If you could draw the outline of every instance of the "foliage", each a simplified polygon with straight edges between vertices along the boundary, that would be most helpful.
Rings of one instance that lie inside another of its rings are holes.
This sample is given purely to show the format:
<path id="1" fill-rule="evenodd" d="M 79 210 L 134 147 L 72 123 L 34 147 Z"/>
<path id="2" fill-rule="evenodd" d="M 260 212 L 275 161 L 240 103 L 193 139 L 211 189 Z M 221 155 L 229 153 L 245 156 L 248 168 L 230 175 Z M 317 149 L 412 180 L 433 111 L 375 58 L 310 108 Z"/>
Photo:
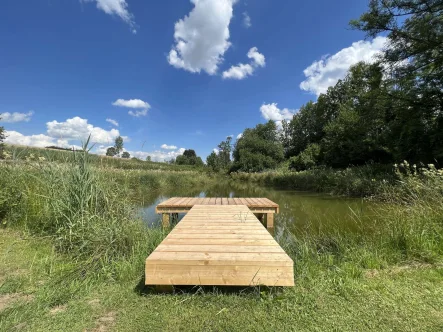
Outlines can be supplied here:
<path id="1" fill-rule="evenodd" d="M 213 151 L 207 158 L 206 161 L 207 166 L 213 170 L 213 171 L 218 172 L 222 169 L 221 161 L 218 155 Z"/>
<path id="2" fill-rule="evenodd" d="M 235 145 L 233 155 L 234 161 L 231 171 L 240 171 L 257 172 L 275 168 L 284 158 L 283 146 L 279 140 L 276 124 L 272 121 L 270 121 L 265 124 L 259 124 L 254 128 L 245 130 L 242 137 L 238 139 Z"/>
<path id="3" fill-rule="evenodd" d="M 231 159 L 232 146 L 231 142 L 232 140 L 232 136 L 228 136 L 225 141 L 222 141 L 218 146 L 218 154 L 214 150 L 207 158 L 206 163 L 209 168 L 216 172 L 222 171 L 228 171 L 232 164 Z"/>
<path id="4" fill-rule="evenodd" d="M 122 153 L 122 158 L 127 159 L 131 158 L 130 157 L 130 156 L 129 152 L 126 151 Z"/>
<path id="5" fill-rule="evenodd" d="M 4 127 L 0 126 L 0 159 L 4 158 L 3 157 L 4 150 L 4 146 L 3 142 L 5 138 L 5 136 Z M 1 119 L 1 113 L 0 115 L 0 121 Z"/>
<path id="6" fill-rule="evenodd" d="M 307 170 L 312 168 L 318 164 L 320 153 L 320 146 L 314 143 L 310 143 L 305 150 L 298 155 L 290 158 L 289 168 L 293 170 L 300 171 Z"/>
<path id="7" fill-rule="evenodd" d="M 151 156 L 147 156 L 146 159 L 146 161 L 151 162 Z"/>
<path id="8" fill-rule="evenodd" d="M 189 149 L 184 151 L 183 155 L 179 155 L 175 160 L 175 164 L 180 165 L 188 165 L 200 167 L 204 165 L 204 164 L 201 158 L 197 156 L 195 151 L 191 149 Z"/>
<path id="9" fill-rule="evenodd" d="M 106 152 L 106 156 L 108 156 L 113 157 L 113 156 L 117 155 L 117 149 L 116 151 L 115 147 L 109 147 Z"/>
<path id="10" fill-rule="evenodd" d="M 115 140 L 114 148 L 115 148 L 116 155 L 118 155 L 122 152 L 123 148 L 123 138 L 120 136 L 118 136 Z"/>
<path id="11" fill-rule="evenodd" d="M 222 141 L 218 146 L 219 151 L 218 156 L 218 157 L 220 161 L 220 166 L 223 168 L 227 169 L 230 167 L 231 163 L 231 155 L 232 147 L 231 143 L 232 139 L 232 136 L 228 136 L 225 141 Z"/>
<path id="12" fill-rule="evenodd" d="M 188 149 L 183 152 L 183 156 L 187 157 L 188 158 L 196 158 L 197 156 L 195 150 L 189 149 Z"/>
<path id="13" fill-rule="evenodd" d="M 443 4 L 441 0 L 370 0 L 368 11 L 357 20 L 351 21 L 351 27 L 366 32 L 369 37 L 387 33 L 389 43 L 380 59 L 381 63 L 387 68 L 388 80 L 392 81 L 394 88 L 389 91 L 389 96 L 396 101 L 398 108 L 394 110 L 391 127 L 393 137 L 399 142 L 395 147 L 396 159 L 429 162 L 435 158 L 439 161 L 443 160 L 443 53 L 441 47 L 443 43 Z"/>

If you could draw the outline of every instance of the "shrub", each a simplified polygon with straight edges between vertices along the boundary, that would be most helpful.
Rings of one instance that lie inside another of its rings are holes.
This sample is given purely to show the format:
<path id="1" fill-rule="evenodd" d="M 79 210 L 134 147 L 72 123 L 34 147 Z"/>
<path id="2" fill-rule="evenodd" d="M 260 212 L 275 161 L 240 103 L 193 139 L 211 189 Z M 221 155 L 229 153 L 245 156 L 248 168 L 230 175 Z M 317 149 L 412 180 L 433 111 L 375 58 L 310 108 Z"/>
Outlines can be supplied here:
<path id="1" fill-rule="evenodd" d="M 307 170 L 312 168 L 317 165 L 319 159 L 320 153 L 320 146 L 314 143 L 308 145 L 306 149 L 298 155 L 290 158 L 289 169 L 299 171 Z"/>

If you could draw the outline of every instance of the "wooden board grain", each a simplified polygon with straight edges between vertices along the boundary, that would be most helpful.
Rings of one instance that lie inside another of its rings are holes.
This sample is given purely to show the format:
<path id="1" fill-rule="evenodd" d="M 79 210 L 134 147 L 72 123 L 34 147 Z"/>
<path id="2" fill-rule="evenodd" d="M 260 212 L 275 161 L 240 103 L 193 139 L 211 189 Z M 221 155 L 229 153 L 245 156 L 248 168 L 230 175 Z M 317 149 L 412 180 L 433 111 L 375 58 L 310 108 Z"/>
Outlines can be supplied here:
<path id="1" fill-rule="evenodd" d="M 241 201 L 257 206 L 261 204 L 260 199 L 229 199 L 218 198 L 185 200 L 182 198 L 166 204 L 188 204 L 199 203 L 203 205 L 194 205 L 186 215 L 146 260 L 145 283 L 149 285 L 217 285 L 246 286 L 264 285 L 271 286 L 294 286 L 293 262 L 246 205 L 236 205 Z"/>

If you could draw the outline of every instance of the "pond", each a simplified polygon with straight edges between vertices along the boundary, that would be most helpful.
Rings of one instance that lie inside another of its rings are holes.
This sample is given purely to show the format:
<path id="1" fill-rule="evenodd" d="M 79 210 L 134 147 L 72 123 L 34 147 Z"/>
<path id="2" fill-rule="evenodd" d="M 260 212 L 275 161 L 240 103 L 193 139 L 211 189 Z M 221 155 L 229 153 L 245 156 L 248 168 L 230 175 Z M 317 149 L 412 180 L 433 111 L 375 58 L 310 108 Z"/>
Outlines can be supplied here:
<path id="1" fill-rule="evenodd" d="M 160 227 L 160 216 L 155 213 L 155 206 L 173 196 L 190 197 L 266 197 L 280 205 L 280 213 L 275 215 L 275 237 L 280 238 L 288 231 L 294 234 L 301 235 L 308 233 L 324 234 L 337 231 L 354 232 L 362 229 L 369 231 L 376 224 L 382 208 L 379 204 L 362 199 L 345 198 L 327 195 L 296 191 L 280 190 L 230 182 L 223 182 L 213 186 L 197 188 L 144 193 L 140 191 L 137 196 L 140 208 L 140 214 L 149 227 Z M 185 215 L 179 215 L 179 220 Z"/>

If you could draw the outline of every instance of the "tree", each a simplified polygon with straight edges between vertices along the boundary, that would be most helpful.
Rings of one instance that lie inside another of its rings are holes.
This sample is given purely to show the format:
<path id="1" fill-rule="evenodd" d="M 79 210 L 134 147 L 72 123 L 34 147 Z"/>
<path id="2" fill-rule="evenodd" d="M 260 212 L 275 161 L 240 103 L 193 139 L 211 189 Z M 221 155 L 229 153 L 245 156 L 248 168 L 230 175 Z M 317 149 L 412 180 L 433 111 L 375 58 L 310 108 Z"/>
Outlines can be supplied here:
<path id="1" fill-rule="evenodd" d="M 131 158 L 130 157 L 130 156 L 129 152 L 126 151 L 122 153 L 122 158 L 127 159 Z"/>
<path id="2" fill-rule="evenodd" d="M 147 162 L 151 162 L 151 156 L 147 156 L 146 159 Z"/>
<path id="3" fill-rule="evenodd" d="M 5 138 L 5 134 L 4 127 L 0 126 L 0 159 L 3 158 L 4 147 L 4 143 L 3 142 Z M 1 119 L 1 113 L 0 115 L 0 121 Z"/>
<path id="4" fill-rule="evenodd" d="M 401 160 L 405 158 L 410 160 L 430 162 L 435 158 L 439 161 L 443 161 L 443 53 L 442 49 L 443 41 L 443 2 L 439 0 L 370 0 L 369 9 L 358 20 L 354 20 L 350 23 L 353 28 L 366 32 L 368 37 L 374 37 L 378 35 L 387 33 L 389 44 L 379 60 L 385 67 L 386 75 L 393 83 L 394 88 L 389 92 L 390 97 L 399 103 L 392 117 L 392 136 L 398 143 L 395 148 L 394 152 L 396 159 Z"/>
<path id="5" fill-rule="evenodd" d="M 233 154 L 234 159 L 234 163 L 231 169 L 233 171 L 257 172 L 275 168 L 278 164 L 284 160 L 284 154 L 283 147 L 280 141 L 275 122 L 269 121 L 265 124 L 259 124 L 253 129 L 247 129 L 243 132 L 243 136 L 236 142 Z"/>
<path id="6" fill-rule="evenodd" d="M 218 172 L 220 171 L 222 167 L 220 161 L 219 155 L 217 155 L 214 151 L 207 157 L 206 162 L 207 166 L 211 168 L 213 171 Z"/>
<path id="7" fill-rule="evenodd" d="M 219 151 L 218 156 L 221 168 L 229 168 L 231 163 L 231 157 L 232 145 L 231 147 L 232 136 L 228 136 L 225 141 L 222 141 L 218 146 Z"/>
<path id="8" fill-rule="evenodd" d="M 117 154 L 118 156 L 123 149 L 123 138 L 120 136 L 119 136 L 115 139 L 115 143 L 114 147 L 116 152 L 116 156 Z"/>
<path id="9" fill-rule="evenodd" d="M 112 157 L 116 155 L 117 155 L 117 151 L 116 151 L 115 147 L 110 147 L 107 149 L 106 156 L 110 156 Z"/>
<path id="10" fill-rule="evenodd" d="M 191 149 L 188 149 L 183 152 L 183 156 L 187 157 L 188 158 L 196 158 L 197 156 L 195 151 Z"/>

